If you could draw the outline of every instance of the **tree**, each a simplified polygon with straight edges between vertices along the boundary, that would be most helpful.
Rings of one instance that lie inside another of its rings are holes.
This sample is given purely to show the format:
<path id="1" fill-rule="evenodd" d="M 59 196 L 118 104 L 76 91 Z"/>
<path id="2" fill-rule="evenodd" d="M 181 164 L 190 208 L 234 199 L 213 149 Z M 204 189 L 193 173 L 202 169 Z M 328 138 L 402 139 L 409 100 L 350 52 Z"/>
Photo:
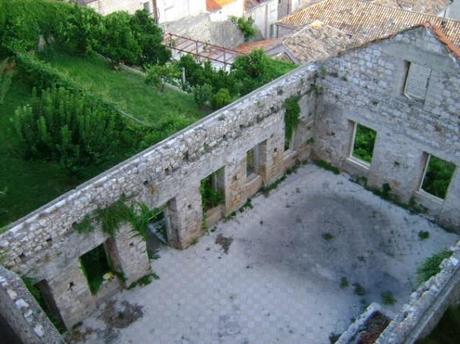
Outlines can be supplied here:
<path id="1" fill-rule="evenodd" d="M 85 55 L 93 51 L 97 44 L 98 39 L 103 29 L 103 18 L 93 10 L 85 7 L 79 6 L 75 4 L 66 11 L 65 21 L 64 19 L 63 23 L 60 28 L 60 34 L 58 37 L 60 41 L 75 53 Z"/>
<path id="2" fill-rule="evenodd" d="M 141 48 L 138 43 L 130 26 L 131 20 L 131 16 L 125 12 L 115 12 L 105 17 L 105 25 L 99 43 L 99 51 L 111 60 L 113 66 L 115 67 L 121 63 L 131 64 L 135 64 L 139 62 L 139 57 L 141 53 Z"/>
<path id="3" fill-rule="evenodd" d="M 153 18 L 149 16 L 145 10 L 138 10 L 131 18 L 131 28 L 139 46 L 141 51 L 140 57 L 137 63 L 141 65 L 152 64 L 163 64 L 169 61 L 171 57 L 171 52 L 163 44 L 163 31 L 158 27 Z"/>

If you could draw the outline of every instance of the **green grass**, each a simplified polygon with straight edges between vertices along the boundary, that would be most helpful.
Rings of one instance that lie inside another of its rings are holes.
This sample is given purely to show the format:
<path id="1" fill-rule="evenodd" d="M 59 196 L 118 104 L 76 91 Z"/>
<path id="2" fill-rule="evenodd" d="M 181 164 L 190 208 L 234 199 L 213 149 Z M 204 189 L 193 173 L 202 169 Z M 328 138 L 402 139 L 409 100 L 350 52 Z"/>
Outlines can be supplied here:
<path id="1" fill-rule="evenodd" d="M 191 123 L 204 116 L 194 101 L 193 96 L 172 90 L 166 89 L 162 92 L 146 84 L 143 77 L 133 73 L 122 70 L 118 71 L 111 69 L 104 60 L 96 56 L 81 57 L 69 55 L 61 52 L 52 51 L 45 55 L 44 59 L 61 72 L 69 76 L 82 87 L 105 100 L 114 104 L 121 110 L 128 113 L 138 119 L 155 127 L 160 127 L 166 122 L 173 120 L 189 121 Z"/>

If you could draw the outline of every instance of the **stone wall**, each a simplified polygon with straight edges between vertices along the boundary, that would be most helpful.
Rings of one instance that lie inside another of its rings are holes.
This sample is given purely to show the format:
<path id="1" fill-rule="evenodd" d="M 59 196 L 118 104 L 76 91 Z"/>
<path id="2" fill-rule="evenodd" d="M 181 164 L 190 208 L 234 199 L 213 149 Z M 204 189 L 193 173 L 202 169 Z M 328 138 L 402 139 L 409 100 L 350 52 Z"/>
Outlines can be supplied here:
<path id="1" fill-rule="evenodd" d="M 12 329 L 17 337 L 16 340 L 26 344 L 58 344 L 64 342 L 55 327 L 53 326 L 30 293 L 29 293 L 21 279 L 14 273 L 0 266 L 0 319 L 6 322 L 8 327 Z M 6 337 L 1 337 L 1 341 L 5 340 L 7 341 Z"/>
<path id="2" fill-rule="evenodd" d="M 193 125 L 85 183 L 11 225 L 8 231 L 0 235 L 0 253 L 2 264 L 23 276 L 31 277 L 40 282 L 49 301 L 58 311 L 65 325 L 70 327 L 86 317 L 100 301 L 149 273 L 150 269 L 145 243 L 126 222 L 113 237 L 104 234 L 99 228 L 87 234 L 79 233 L 73 228 L 87 216 L 93 217 L 97 209 L 104 208 L 123 198 L 130 202 L 142 202 L 151 208 L 163 208 L 168 220 L 167 230 L 169 245 L 178 248 L 185 248 L 196 241 L 203 233 L 203 228 L 234 212 L 262 187 L 275 181 L 298 161 L 305 161 L 312 157 L 325 160 L 352 174 L 366 178 L 370 187 L 381 188 L 384 183 L 390 185 L 393 193 L 404 203 L 414 198 L 428 208 L 441 223 L 460 231 L 460 175 L 457 170 L 446 197 L 443 201 L 419 191 L 427 153 L 460 165 L 460 107 L 454 91 L 460 89 L 459 63 L 428 29 L 416 28 L 384 41 L 374 43 L 325 61 L 321 66 L 314 64 L 301 67 L 212 114 Z M 102 244 L 116 271 L 124 275 L 124 279 L 106 280 L 96 295 L 91 294 L 79 257 Z M 418 102 L 401 95 L 408 61 L 432 68 L 431 77 L 425 102 Z M 366 165 L 350 157 L 354 121 L 378 131 L 372 164 Z M 224 203 L 204 214 L 200 190 L 200 181 L 220 170 L 219 186 L 224 190 Z M 300 96 L 300 123 L 289 147 L 285 149 L 284 124 L 284 101 L 293 95 Z M 258 163 L 254 172 L 247 173 L 247 151 L 257 148 Z"/>
<path id="3" fill-rule="evenodd" d="M 460 166 L 460 104 L 457 99 L 460 86 L 459 61 L 450 54 L 446 46 L 439 41 L 430 30 L 420 27 L 361 49 L 356 49 L 325 62 L 321 72 L 322 78 L 319 82 L 323 94 L 319 106 L 315 123 L 315 153 L 318 158 L 326 160 L 346 171 L 367 178 L 368 187 L 380 189 L 386 183 L 401 202 L 408 202 L 413 199 L 425 206 L 441 223 L 456 230 L 460 230 L 460 174 L 457 168 L 445 199 L 439 199 L 419 190 L 428 153 Z M 377 134 L 372 161 L 368 166 L 350 158 L 354 122 L 376 130 Z M 425 101 L 412 100 L 403 95 L 403 90 L 408 63 L 414 63 L 430 68 L 431 72 Z"/>
<path id="4" fill-rule="evenodd" d="M 105 208 L 124 196 L 128 202 L 143 202 L 151 208 L 164 207 L 169 218 L 168 236 L 173 247 L 186 248 L 203 234 L 203 214 L 200 190 L 201 181 L 217 170 L 224 169 L 223 178 L 225 201 L 220 216 L 228 215 L 242 206 L 259 188 L 276 180 L 299 158 L 307 159 L 310 151 L 307 141 L 312 135 L 313 126 L 302 128 L 302 137 L 296 138 L 292 148 L 284 152 L 284 100 L 293 95 L 301 95 L 302 121 L 306 123 L 312 121 L 316 98 L 310 89 L 315 77 L 316 66 L 312 65 L 300 68 L 207 117 L 190 127 L 113 168 L 53 201 L 10 226 L 9 230 L 0 236 L 0 251 L 2 255 L 2 264 L 21 275 L 46 282 L 47 288 L 46 293 L 50 296 L 66 326 L 70 327 L 87 316 L 101 300 L 150 272 L 145 242 L 136 236 L 129 224 L 124 224 L 113 238 L 105 234 L 98 228 L 87 234 L 81 234 L 73 228 L 88 215 L 93 216 L 96 209 Z M 126 280 L 121 282 L 117 279 L 106 282 L 96 296 L 91 294 L 79 260 L 80 256 L 102 244 L 115 268 L 124 275 Z M 256 177 L 246 175 L 246 152 L 260 144 L 262 158 Z"/>
<path id="5" fill-rule="evenodd" d="M 441 265 L 442 271 L 434 276 L 422 285 L 411 295 L 409 303 L 403 306 L 402 311 L 393 319 L 385 330 L 380 336 L 375 344 L 395 344 L 404 343 L 411 344 L 424 337 L 430 334 L 450 305 L 457 304 L 460 300 L 460 242 L 454 247 L 450 249 L 455 253 L 448 259 L 444 260 Z"/>

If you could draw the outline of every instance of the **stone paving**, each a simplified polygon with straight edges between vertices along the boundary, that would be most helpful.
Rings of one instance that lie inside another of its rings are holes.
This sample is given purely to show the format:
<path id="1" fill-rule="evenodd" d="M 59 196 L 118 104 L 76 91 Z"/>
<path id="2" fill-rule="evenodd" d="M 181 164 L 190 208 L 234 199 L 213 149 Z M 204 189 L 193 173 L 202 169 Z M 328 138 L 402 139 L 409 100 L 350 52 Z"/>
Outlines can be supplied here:
<path id="1" fill-rule="evenodd" d="M 260 195 L 252 199 L 253 209 L 247 209 L 232 219 L 221 223 L 195 245 L 183 251 L 163 247 L 159 253 L 160 258 L 152 261 L 152 267 L 159 278 L 146 286 L 124 291 L 116 296 L 76 330 L 75 337 L 87 343 L 110 343 L 211 344 L 329 343 L 329 335 L 342 333 L 369 302 L 382 302 L 381 293 L 390 290 L 398 301 L 394 306 L 386 306 L 390 312 L 398 311 L 416 285 L 416 269 L 425 258 L 455 243 L 459 236 L 448 233 L 420 216 L 412 215 L 372 194 L 353 182 L 344 174 L 338 176 L 312 165 L 307 165 L 288 177 L 280 186 L 267 197 Z M 114 313 L 111 318 L 123 318 L 125 309 L 138 309 L 140 305 L 142 315 L 133 319 L 132 323 L 111 321 L 107 311 Z M 417 234 L 422 230 L 430 233 L 429 239 L 421 240 Z"/>

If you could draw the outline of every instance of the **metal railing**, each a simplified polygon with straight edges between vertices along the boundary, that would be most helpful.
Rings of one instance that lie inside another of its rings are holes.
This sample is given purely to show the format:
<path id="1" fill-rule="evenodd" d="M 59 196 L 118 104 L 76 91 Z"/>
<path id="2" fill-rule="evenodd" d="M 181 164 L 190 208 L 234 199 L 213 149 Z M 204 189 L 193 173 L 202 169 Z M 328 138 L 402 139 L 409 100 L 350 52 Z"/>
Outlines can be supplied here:
<path id="1" fill-rule="evenodd" d="M 238 51 L 187 37 L 171 33 L 165 33 L 164 40 L 165 45 L 174 51 L 190 54 L 199 59 L 204 59 L 223 64 L 225 66 L 231 66 L 236 58 L 244 54 Z"/>

